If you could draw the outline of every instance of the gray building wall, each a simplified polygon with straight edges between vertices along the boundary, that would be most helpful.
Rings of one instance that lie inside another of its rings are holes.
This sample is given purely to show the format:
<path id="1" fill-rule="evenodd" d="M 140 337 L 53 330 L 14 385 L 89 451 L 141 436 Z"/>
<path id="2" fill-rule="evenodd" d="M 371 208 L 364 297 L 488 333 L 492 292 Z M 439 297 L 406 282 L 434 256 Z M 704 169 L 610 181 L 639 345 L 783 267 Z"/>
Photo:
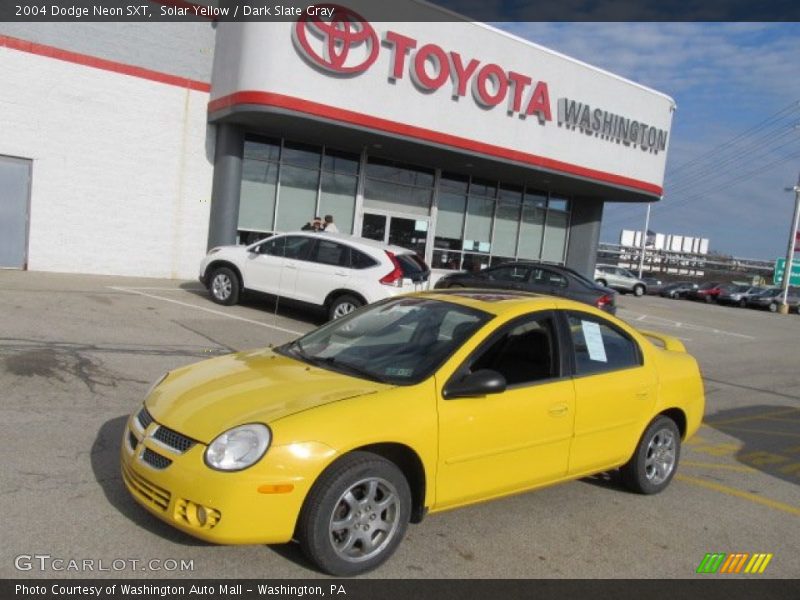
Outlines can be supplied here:
<path id="1" fill-rule="evenodd" d="M 602 200 L 577 197 L 572 204 L 570 230 L 567 251 L 566 265 L 594 280 L 594 271 L 596 260 L 596 251 L 599 243 L 601 223 L 604 204 Z"/>

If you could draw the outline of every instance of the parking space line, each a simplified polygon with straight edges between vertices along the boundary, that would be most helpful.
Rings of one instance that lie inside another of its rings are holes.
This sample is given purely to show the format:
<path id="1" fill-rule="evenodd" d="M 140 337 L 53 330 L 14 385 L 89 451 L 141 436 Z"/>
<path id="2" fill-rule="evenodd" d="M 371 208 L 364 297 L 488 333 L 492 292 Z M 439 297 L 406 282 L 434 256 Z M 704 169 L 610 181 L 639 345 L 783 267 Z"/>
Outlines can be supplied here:
<path id="1" fill-rule="evenodd" d="M 717 426 L 749 421 L 763 419 L 769 417 L 776 417 L 789 414 L 800 411 L 798 408 L 784 408 L 784 409 L 757 414 L 718 421 L 704 421 L 705 425 L 717 427 Z"/>
<path id="2" fill-rule="evenodd" d="M 760 504 L 776 510 L 797 516 L 800 516 L 800 508 L 778 501 L 720 484 L 695 477 L 678 474 L 674 477 L 679 480 L 690 484 L 709 489 L 728 495 L 743 499 L 755 504 Z"/>
<path id="3" fill-rule="evenodd" d="M 159 300 L 202 311 L 219 316 L 252 324 L 276 330 L 295 335 L 302 335 L 303 333 L 298 331 L 292 330 L 275 325 L 273 325 L 212 309 L 168 298 L 164 298 L 156 295 L 147 293 L 142 291 L 138 288 L 128 288 L 116 286 L 109 286 L 109 288 L 118 291 L 139 295 L 153 299 Z"/>
<path id="4" fill-rule="evenodd" d="M 752 433 L 766 435 L 770 436 L 785 437 L 791 437 L 800 438 L 800 433 L 783 432 L 768 430 L 762 430 L 745 428 L 735 427 L 722 426 L 720 427 L 726 431 L 733 431 L 747 433 Z"/>
<path id="5" fill-rule="evenodd" d="M 755 340 L 755 337 L 744 334 L 683 322 L 674 321 L 669 319 L 631 312 L 630 315 L 632 319 L 638 322 L 651 322 L 657 325 L 679 329 L 729 336 L 751 340 Z"/>
<path id="6" fill-rule="evenodd" d="M 741 465 L 732 465 L 716 463 L 697 462 L 691 461 L 681 460 L 680 465 L 683 466 L 699 468 L 707 468 L 733 471 L 751 473 L 757 470 L 753 468 Z"/>

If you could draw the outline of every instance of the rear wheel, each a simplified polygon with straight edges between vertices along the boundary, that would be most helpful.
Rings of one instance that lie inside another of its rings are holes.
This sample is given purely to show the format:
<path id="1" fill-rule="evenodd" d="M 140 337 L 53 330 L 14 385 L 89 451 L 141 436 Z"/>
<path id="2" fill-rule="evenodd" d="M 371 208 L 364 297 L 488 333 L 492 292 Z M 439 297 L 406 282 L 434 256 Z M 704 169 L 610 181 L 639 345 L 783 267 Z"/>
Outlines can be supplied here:
<path id="1" fill-rule="evenodd" d="M 645 292 L 645 287 L 641 285 L 635 285 L 633 289 L 633 291 L 634 295 L 638 297 L 642 296 Z"/>
<path id="2" fill-rule="evenodd" d="M 361 300 L 350 294 L 344 294 L 334 299 L 329 308 L 329 319 L 334 320 L 340 318 L 349 314 L 364 304 Z"/>
<path id="3" fill-rule="evenodd" d="M 240 290 L 240 282 L 238 277 L 234 271 L 227 267 L 219 267 L 213 271 L 209 284 L 209 290 L 212 300 L 218 304 L 229 305 L 237 304 Z"/>
<path id="4" fill-rule="evenodd" d="M 396 465 L 376 455 L 365 452 L 354 452 L 341 458 L 323 473 L 309 492 L 299 518 L 297 534 L 302 550 L 309 560 L 326 573 L 337 576 L 353 576 L 375 568 L 391 556 L 402 540 L 410 518 L 411 496 L 408 484 L 403 474 Z"/>
<path id="5" fill-rule="evenodd" d="M 674 421 L 668 417 L 659 416 L 647 428 L 641 438 L 635 453 L 629 462 L 621 468 L 622 479 L 626 486 L 633 491 L 644 494 L 654 494 L 660 492 L 667 487 L 675 473 L 680 455 L 680 433 Z"/>

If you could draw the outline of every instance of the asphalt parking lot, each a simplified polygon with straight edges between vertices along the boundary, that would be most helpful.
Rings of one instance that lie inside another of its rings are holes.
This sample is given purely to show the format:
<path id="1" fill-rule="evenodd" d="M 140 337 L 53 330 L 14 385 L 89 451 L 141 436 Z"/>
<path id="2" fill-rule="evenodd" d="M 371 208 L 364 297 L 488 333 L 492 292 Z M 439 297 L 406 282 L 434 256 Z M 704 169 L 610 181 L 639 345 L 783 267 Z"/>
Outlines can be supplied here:
<path id="1" fill-rule="evenodd" d="M 234 307 L 215 306 L 196 282 L 0 271 L 0 433 L 4 459 L 0 477 L 4 537 L 0 549 L 0 578 L 83 577 L 309 578 L 322 576 L 310 568 L 294 545 L 221 547 L 194 540 L 157 521 L 131 500 L 121 482 L 118 463 L 119 443 L 127 415 L 139 407 L 149 384 L 166 370 L 227 352 L 287 341 L 319 324 L 318 318 L 256 298 Z M 797 578 L 800 571 L 800 317 L 649 297 L 621 297 L 619 316 L 640 327 L 677 335 L 701 363 L 707 394 L 706 424 L 684 448 L 678 475 L 665 493 L 647 498 L 626 492 L 611 478 L 599 476 L 430 517 L 411 529 L 392 560 L 368 576 L 382 578 L 691 578 L 707 552 L 774 554 L 762 577 Z M 53 570 L 54 559 L 90 561 L 94 570 Z"/>

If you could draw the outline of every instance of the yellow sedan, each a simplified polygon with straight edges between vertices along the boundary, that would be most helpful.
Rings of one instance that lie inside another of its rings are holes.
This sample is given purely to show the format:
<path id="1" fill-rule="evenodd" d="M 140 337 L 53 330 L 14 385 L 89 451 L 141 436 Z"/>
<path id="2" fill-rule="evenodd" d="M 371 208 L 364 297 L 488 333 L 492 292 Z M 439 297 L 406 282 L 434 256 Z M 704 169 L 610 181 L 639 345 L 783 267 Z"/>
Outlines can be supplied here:
<path id="1" fill-rule="evenodd" d="M 699 428 L 704 410 L 703 388 L 697 363 L 673 337 L 638 330 L 592 307 L 564 299 L 507 292 L 456 290 L 397 297 L 366 307 L 283 346 L 233 354 L 174 370 L 160 379 L 127 423 L 121 451 L 123 481 L 135 500 L 160 519 L 195 537 L 221 544 L 284 543 L 296 539 L 309 559 L 326 573 L 348 577 L 372 569 L 386 560 L 400 544 L 409 522 L 420 522 L 424 515 L 618 468 L 625 483 L 638 493 L 653 494 L 666 488 L 676 471 L 681 443 Z"/>

